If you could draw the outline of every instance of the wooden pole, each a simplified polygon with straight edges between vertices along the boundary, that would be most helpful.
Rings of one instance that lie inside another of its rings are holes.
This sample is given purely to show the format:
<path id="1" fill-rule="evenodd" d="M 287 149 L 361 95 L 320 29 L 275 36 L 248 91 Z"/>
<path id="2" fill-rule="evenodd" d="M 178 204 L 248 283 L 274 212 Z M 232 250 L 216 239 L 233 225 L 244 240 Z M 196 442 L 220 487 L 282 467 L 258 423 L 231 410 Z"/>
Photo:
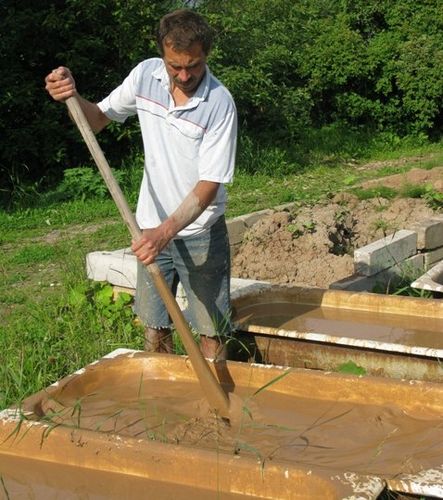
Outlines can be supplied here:
<path id="1" fill-rule="evenodd" d="M 154 263 L 146 266 L 165 305 L 186 350 L 204 393 L 211 406 L 223 417 L 229 417 L 229 400 L 194 340 L 188 324 L 183 315 L 157 264 Z M 119 186 L 114 177 L 101 148 L 82 110 L 78 99 L 74 96 L 66 100 L 69 111 L 81 134 L 101 174 L 116 205 L 134 240 L 138 240 L 142 235 L 134 216 Z"/>

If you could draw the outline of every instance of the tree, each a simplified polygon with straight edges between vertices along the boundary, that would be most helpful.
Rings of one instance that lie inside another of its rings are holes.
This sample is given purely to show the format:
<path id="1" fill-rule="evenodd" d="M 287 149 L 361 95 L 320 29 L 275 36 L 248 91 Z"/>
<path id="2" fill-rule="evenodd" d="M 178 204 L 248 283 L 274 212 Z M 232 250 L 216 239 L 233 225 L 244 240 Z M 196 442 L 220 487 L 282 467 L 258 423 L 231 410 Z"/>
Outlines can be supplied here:
<path id="1" fill-rule="evenodd" d="M 133 66 L 143 59 L 157 54 L 154 40 L 159 18 L 171 8 L 172 2 L 133 0 L 65 0 L 36 1 L 28 0 L 3 0 L 0 4 L 0 86 L 0 167 L 3 204 L 7 204 L 17 187 L 21 189 L 27 184 L 50 185 L 62 177 L 63 169 L 89 161 L 89 156 L 69 118 L 64 107 L 51 101 L 44 89 L 44 76 L 52 69 L 62 65 L 68 66 L 74 73 L 78 89 L 88 98 L 98 100 L 115 87 Z M 131 147 L 140 147 L 133 140 L 135 124 L 124 128 L 113 126 L 101 136 L 100 140 L 105 148 L 112 142 L 107 154 L 118 163 Z"/>

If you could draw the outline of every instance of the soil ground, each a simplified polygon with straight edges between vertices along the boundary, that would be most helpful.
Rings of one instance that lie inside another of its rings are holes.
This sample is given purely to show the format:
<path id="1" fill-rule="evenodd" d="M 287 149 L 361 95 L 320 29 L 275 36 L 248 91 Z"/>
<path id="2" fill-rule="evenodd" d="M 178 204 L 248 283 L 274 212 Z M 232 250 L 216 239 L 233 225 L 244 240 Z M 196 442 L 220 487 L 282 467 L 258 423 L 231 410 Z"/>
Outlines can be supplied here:
<path id="1" fill-rule="evenodd" d="M 352 194 L 340 193 L 327 202 L 310 207 L 293 208 L 283 211 L 278 211 L 260 220 L 246 232 L 242 245 L 233 258 L 232 275 L 236 277 L 261 280 L 281 284 L 293 284 L 326 288 L 333 282 L 354 274 L 353 251 L 400 229 L 409 229 L 412 224 L 432 218 L 436 213 L 421 198 L 397 198 L 393 199 L 377 198 L 362 201 Z M 443 168 L 439 167 L 431 170 L 413 169 L 407 173 L 394 175 L 365 183 L 361 187 L 365 189 L 377 185 L 399 188 L 405 184 L 415 185 L 430 184 L 438 191 L 443 191 Z"/>

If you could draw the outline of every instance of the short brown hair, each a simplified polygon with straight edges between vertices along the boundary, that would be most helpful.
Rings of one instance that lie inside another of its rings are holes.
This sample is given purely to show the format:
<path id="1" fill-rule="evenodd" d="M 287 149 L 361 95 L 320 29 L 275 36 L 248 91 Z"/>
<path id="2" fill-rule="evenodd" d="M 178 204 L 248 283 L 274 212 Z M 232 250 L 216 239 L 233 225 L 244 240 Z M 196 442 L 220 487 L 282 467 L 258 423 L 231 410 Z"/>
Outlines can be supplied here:
<path id="1" fill-rule="evenodd" d="M 157 45 L 162 56 L 164 53 L 163 47 L 165 42 L 172 45 L 173 48 L 178 51 L 184 51 L 188 49 L 195 43 L 200 43 L 205 54 L 208 55 L 212 45 L 213 37 L 213 32 L 203 17 L 193 10 L 187 9 L 178 9 L 164 16 L 160 21 L 157 37 Z"/>

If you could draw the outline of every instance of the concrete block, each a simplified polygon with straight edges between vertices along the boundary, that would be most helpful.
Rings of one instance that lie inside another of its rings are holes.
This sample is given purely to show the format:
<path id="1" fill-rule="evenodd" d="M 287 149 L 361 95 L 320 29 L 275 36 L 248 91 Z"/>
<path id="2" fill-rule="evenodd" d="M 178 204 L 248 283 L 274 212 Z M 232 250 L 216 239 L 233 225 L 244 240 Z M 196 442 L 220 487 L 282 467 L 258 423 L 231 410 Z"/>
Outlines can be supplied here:
<path id="1" fill-rule="evenodd" d="M 424 221 L 413 224 L 409 229 L 417 233 L 417 248 L 420 250 L 431 250 L 443 246 L 443 219 L 440 220 L 432 218 Z"/>
<path id="2" fill-rule="evenodd" d="M 134 291 L 136 287 L 137 267 L 137 260 L 130 248 L 126 248 L 110 252 L 100 251 L 88 253 L 86 257 L 86 268 L 88 278 L 97 281 L 106 281 L 118 289 L 130 293 Z M 247 279 L 235 278 L 231 278 L 230 284 L 232 297 L 234 298 L 246 293 L 271 286 L 268 282 Z M 181 309 L 185 311 L 188 306 L 186 295 L 180 282 L 177 289 L 176 300 Z"/>
<path id="3" fill-rule="evenodd" d="M 354 265 L 356 273 L 367 276 L 371 276 L 400 262 L 416 253 L 417 247 L 417 232 L 406 230 L 400 230 L 395 233 L 354 251 Z"/>
<path id="4" fill-rule="evenodd" d="M 399 276 L 408 276 L 416 274 L 417 271 L 423 271 L 425 267 L 423 254 L 416 254 L 406 259 L 389 269 L 384 272 L 390 273 L 394 273 Z"/>
<path id="5" fill-rule="evenodd" d="M 245 223 L 248 228 L 252 227 L 256 222 L 266 216 L 273 214 L 275 210 L 268 209 L 264 209 L 264 210 L 259 211 L 249 214 L 241 216 L 239 217 L 243 219 Z"/>
<path id="6" fill-rule="evenodd" d="M 366 291 L 370 292 L 374 290 L 374 287 L 387 287 L 395 282 L 396 278 L 400 278 L 404 276 L 413 275 L 417 273 L 417 270 L 424 270 L 424 254 L 416 254 L 394 266 L 379 272 L 370 276 L 367 276 L 356 273 L 341 280 L 334 282 L 329 285 L 329 289 L 337 289 L 361 292 Z"/>
<path id="7" fill-rule="evenodd" d="M 276 211 L 291 211 L 296 204 L 295 202 L 290 202 L 274 207 L 275 212 Z"/>
<path id="8" fill-rule="evenodd" d="M 440 261 L 443 260 L 443 247 L 434 250 L 423 253 L 424 259 L 424 269 L 428 269 Z"/>
<path id="9" fill-rule="evenodd" d="M 110 252 L 102 251 L 88 253 L 86 257 L 86 269 L 88 278 L 97 281 L 106 281 L 114 285 L 129 288 L 136 288 L 137 264 L 137 260 L 130 248 L 126 248 Z"/>
<path id="10" fill-rule="evenodd" d="M 243 219 L 239 217 L 227 221 L 227 226 L 229 241 L 231 246 L 240 244 L 242 242 L 244 234 L 247 229 L 247 225 Z"/>
<path id="11" fill-rule="evenodd" d="M 371 291 L 377 283 L 377 275 L 371 276 L 364 276 L 356 273 L 354 274 L 330 284 L 328 288 L 332 289 L 345 290 L 361 292 L 366 291 Z"/>

